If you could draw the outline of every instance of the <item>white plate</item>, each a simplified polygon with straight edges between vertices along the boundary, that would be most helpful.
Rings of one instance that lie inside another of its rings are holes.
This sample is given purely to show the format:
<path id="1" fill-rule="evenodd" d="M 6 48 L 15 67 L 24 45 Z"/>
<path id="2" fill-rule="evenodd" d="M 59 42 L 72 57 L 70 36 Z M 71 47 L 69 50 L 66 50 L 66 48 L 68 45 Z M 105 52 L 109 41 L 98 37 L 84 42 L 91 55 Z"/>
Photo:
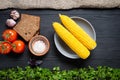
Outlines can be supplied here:
<path id="1" fill-rule="evenodd" d="M 65 56 L 72 59 L 76 59 L 81 58 L 75 54 L 66 44 L 62 41 L 56 33 L 54 35 L 54 41 L 57 48 L 60 53 Z M 96 39 L 96 34 L 94 29 L 90 22 L 89 23 L 86 19 L 79 17 L 71 17 L 74 21 L 84 29 L 95 41 Z M 63 34 L 63 36 L 64 36 L 64 35 Z"/>

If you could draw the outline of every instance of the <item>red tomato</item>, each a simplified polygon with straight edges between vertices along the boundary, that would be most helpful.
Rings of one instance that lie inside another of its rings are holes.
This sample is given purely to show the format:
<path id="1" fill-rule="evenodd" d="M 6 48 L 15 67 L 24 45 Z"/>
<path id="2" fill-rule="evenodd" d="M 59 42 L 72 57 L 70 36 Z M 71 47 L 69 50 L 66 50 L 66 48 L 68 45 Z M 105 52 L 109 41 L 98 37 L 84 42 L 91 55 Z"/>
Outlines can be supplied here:
<path id="1" fill-rule="evenodd" d="M 17 36 L 18 36 L 16 31 L 12 29 L 8 29 L 4 31 L 2 35 L 3 39 L 7 41 L 14 42 L 16 39 L 17 41 Z"/>
<path id="2" fill-rule="evenodd" d="M 4 41 L 2 42 L 0 42 L 0 53 L 3 54 L 9 54 L 10 53 L 12 49 L 12 44 L 11 46 L 10 42 Z"/>
<path id="3" fill-rule="evenodd" d="M 19 54 L 24 52 L 25 48 L 25 43 L 24 42 L 20 40 L 17 40 L 13 42 L 12 45 L 13 46 L 12 51 L 15 53 Z"/>

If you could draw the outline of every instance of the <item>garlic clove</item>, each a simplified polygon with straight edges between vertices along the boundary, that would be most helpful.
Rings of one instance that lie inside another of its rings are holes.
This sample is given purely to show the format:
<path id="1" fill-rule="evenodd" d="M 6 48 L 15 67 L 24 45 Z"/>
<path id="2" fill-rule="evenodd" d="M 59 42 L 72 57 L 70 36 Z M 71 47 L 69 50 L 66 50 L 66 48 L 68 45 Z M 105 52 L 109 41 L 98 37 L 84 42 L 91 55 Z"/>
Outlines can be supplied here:
<path id="1" fill-rule="evenodd" d="M 6 21 L 6 25 L 10 27 L 14 27 L 16 24 L 16 22 L 12 19 L 7 19 Z"/>
<path id="2" fill-rule="evenodd" d="M 12 10 L 10 14 L 11 17 L 15 20 L 17 20 L 20 16 L 19 12 L 16 10 Z"/>

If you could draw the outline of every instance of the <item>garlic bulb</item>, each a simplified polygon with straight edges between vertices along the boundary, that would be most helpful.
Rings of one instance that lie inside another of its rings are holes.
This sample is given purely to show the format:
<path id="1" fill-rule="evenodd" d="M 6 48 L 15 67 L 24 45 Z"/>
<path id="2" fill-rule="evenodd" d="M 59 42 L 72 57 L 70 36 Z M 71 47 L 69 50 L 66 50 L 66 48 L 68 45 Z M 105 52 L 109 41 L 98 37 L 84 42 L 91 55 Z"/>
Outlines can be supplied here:
<path id="1" fill-rule="evenodd" d="M 6 25 L 10 27 L 14 27 L 16 24 L 16 22 L 12 19 L 7 19 L 6 21 Z"/>
<path id="2" fill-rule="evenodd" d="M 12 10 L 10 16 L 15 20 L 17 20 L 20 16 L 19 12 L 16 10 Z"/>

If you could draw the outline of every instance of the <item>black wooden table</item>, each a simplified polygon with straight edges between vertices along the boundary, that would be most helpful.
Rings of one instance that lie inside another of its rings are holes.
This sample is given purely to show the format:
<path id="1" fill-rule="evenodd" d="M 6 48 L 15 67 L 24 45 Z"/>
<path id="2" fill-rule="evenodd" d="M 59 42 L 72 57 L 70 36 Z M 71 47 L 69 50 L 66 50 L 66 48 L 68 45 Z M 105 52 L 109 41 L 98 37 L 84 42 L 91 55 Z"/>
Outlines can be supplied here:
<path id="1" fill-rule="evenodd" d="M 18 9 L 19 12 L 22 13 L 30 14 L 39 16 L 41 17 L 40 28 L 40 33 L 48 38 L 50 42 L 50 49 L 47 55 L 43 56 L 45 57 L 37 57 L 37 59 L 41 59 L 42 58 L 43 62 L 39 67 L 50 68 L 50 69 L 56 66 L 60 66 L 61 69 L 70 69 L 84 67 L 90 66 L 94 67 L 101 66 L 108 66 L 118 68 L 120 67 L 120 9 L 81 9 L 63 10 L 52 10 L 46 9 L 26 10 L 20 10 Z M 91 51 L 91 54 L 89 58 L 85 60 L 79 59 L 70 59 L 63 56 L 56 48 L 54 42 L 54 31 L 52 27 L 52 22 L 57 21 L 59 21 L 60 23 L 58 16 L 59 13 L 64 14 L 71 16 L 77 16 L 82 17 L 86 19 L 91 22 L 95 29 L 97 38 L 97 47 L 95 50 Z M 28 66 L 28 62 L 31 56 L 31 54 L 28 49 L 28 43 L 26 43 L 26 48 L 24 53 L 20 55 L 15 55 L 11 53 L 8 55 L 1 55 L 0 53 L 0 69 L 14 67 L 19 66 L 23 67 Z M 7 29 L 7 26 L 5 24 L 6 19 L 10 18 L 9 15 L 9 14 L 12 9 L 7 9 L 5 10 L 0 10 L 0 40 L 3 40 L 1 36 L 3 31 L 6 29 Z"/>

